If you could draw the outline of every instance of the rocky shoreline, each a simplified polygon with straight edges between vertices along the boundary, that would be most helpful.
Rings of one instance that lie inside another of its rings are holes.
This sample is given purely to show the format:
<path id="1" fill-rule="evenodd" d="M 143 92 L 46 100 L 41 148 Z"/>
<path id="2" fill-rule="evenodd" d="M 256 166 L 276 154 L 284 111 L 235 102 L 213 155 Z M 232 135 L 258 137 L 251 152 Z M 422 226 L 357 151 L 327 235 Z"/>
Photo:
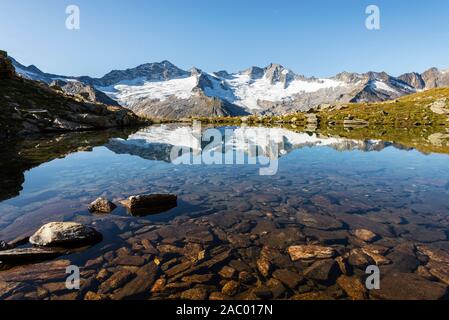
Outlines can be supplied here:
<path id="1" fill-rule="evenodd" d="M 20 299 L 89 300 L 129 299 L 242 300 L 284 299 L 299 300 L 356 300 L 375 299 L 398 300 L 409 299 L 432 300 L 447 299 L 449 282 L 449 253 L 431 244 L 447 240 L 447 234 L 436 231 L 420 233 L 420 241 L 399 241 L 394 238 L 394 231 L 386 225 L 355 215 L 345 215 L 341 218 L 321 213 L 309 213 L 303 210 L 287 210 L 269 214 L 258 210 L 251 210 L 251 204 L 242 204 L 242 213 L 234 213 L 176 217 L 169 223 L 150 224 L 146 222 L 126 224 L 125 220 L 114 220 L 123 246 L 112 248 L 106 243 L 102 245 L 102 254 L 85 261 L 81 269 L 81 289 L 74 292 L 65 288 L 66 268 L 72 263 L 63 257 L 52 261 L 14 268 L 0 273 L 0 298 L 10 300 Z M 46 225 L 31 238 L 30 243 L 46 246 L 60 242 L 64 233 L 56 231 L 75 229 L 70 235 L 87 235 L 94 242 L 98 240 L 90 227 L 69 223 Z M 366 269 L 370 264 L 379 266 L 382 276 L 381 289 L 369 291 L 365 287 Z M 255 204 L 278 201 L 276 196 L 262 195 L 253 200 Z M 107 199 L 98 199 L 94 204 L 108 204 Z M 47 248 L 38 254 L 53 254 Z M 403 221 L 398 226 L 412 227 Z M 137 198 L 147 201 L 155 196 Z M 49 228 L 56 232 L 44 232 Z M 0 251 L 0 261 L 4 252 Z"/>

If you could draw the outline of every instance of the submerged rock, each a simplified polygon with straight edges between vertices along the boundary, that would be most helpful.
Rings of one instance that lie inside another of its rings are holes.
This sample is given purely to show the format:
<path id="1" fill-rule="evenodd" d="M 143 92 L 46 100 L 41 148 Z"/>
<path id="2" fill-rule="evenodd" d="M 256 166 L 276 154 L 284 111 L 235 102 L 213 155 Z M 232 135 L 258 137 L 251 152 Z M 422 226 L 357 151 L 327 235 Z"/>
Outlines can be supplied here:
<path id="1" fill-rule="evenodd" d="M 123 287 L 115 291 L 111 298 L 115 300 L 136 299 L 140 298 L 149 294 L 156 280 L 159 268 L 155 263 L 151 262 L 137 270 L 135 278 L 129 282 Z"/>
<path id="2" fill-rule="evenodd" d="M 359 239 L 366 242 L 372 242 L 378 238 L 378 236 L 373 232 L 369 230 L 365 229 L 357 229 L 353 231 L 353 235 L 357 237 Z"/>
<path id="3" fill-rule="evenodd" d="M 273 273 L 273 277 L 278 280 L 282 282 L 283 284 L 292 289 L 296 288 L 304 279 L 304 277 L 296 272 L 291 271 L 286 269 L 278 269 Z"/>
<path id="4" fill-rule="evenodd" d="M 429 247 L 430 246 L 421 245 L 419 246 L 418 247 L 418 251 L 423 254 L 425 255 L 431 260 L 449 265 L 449 254 L 442 250 Z"/>
<path id="5" fill-rule="evenodd" d="M 343 275 L 337 279 L 337 283 L 345 292 L 348 296 L 350 298 L 353 300 L 365 300 L 367 296 L 367 293 L 365 285 L 357 278 Z"/>
<path id="6" fill-rule="evenodd" d="M 369 255 L 365 253 L 362 249 L 358 248 L 351 250 L 349 255 L 348 262 L 351 266 L 364 270 L 365 270 L 367 266 L 372 265 L 376 264 L 375 263 L 374 259 Z"/>
<path id="7" fill-rule="evenodd" d="M 219 272 L 218 274 L 224 279 L 233 279 L 236 275 L 237 271 L 233 268 L 228 266 L 224 266 Z"/>
<path id="8" fill-rule="evenodd" d="M 391 262 L 389 259 L 380 254 L 379 255 L 379 250 L 375 250 L 377 249 L 373 246 L 362 247 L 363 254 L 364 253 L 372 258 L 377 266 L 386 265 L 390 264 Z"/>
<path id="9" fill-rule="evenodd" d="M 208 291 L 204 288 L 194 288 L 183 292 L 181 295 L 181 300 L 207 300 L 208 296 Z"/>
<path id="10" fill-rule="evenodd" d="M 315 245 L 299 245 L 297 246 L 292 246 L 288 248 L 288 252 L 290 256 L 293 261 L 301 260 L 314 259 L 324 259 L 331 258 L 335 256 L 336 252 L 332 247 L 326 247 Z"/>
<path id="11" fill-rule="evenodd" d="M 49 249 L 41 248 L 22 248 L 20 249 L 15 249 L 0 251 L 0 259 L 3 263 L 8 264 L 27 263 L 32 262 L 41 261 L 54 258 L 67 253 L 66 251 L 62 250 Z"/>
<path id="12" fill-rule="evenodd" d="M 257 268 L 261 275 L 266 278 L 269 277 L 272 267 L 270 262 L 266 258 L 262 257 L 256 261 Z"/>
<path id="13" fill-rule="evenodd" d="M 290 299 L 295 300 L 314 301 L 319 301 L 321 300 L 326 301 L 335 300 L 333 297 L 326 293 L 321 291 L 319 292 L 312 292 L 297 294 L 295 295 Z"/>
<path id="14" fill-rule="evenodd" d="M 7 243 L 4 241 L 0 241 L 0 251 L 12 249 L 12 246 L 11 246 Z"/>
<path id="15" fill-rule="evenodd" d="M 449 286 L 449 265 L 447 264 L 434 261 L 430 261 L 426 266 L 429 270 L 430 274 L 442 282 Z"/>
<path id="16" fill-rule="evenodd" d="M 94 229 L 90 227 L 78 223 L 70 222 L 53 222 L 45 225 L 38 230 L 34 235 L 30 237 L 30 243 L 37 246 L 66 247 L 71 247 L 92 244 L 99 242 L 102 238 L 102 235 Z"/>
<path id="17" fill-rule="evenodd" d="M 98 198 L 93 202 L 89 205 L 89 211 L 93 213 L 109 213 L 113 211 L 116 207 L 116 205 L 110 201 L 102 197 Z"/>
<path id="18" fill-rule="evenodd" d="M 130 271 L 126 269 L 121 269 L 115 273 L 108 279 L 102 283 L 99 287 L 99 291 L 97 291 L 101 294 L 107 294 L 121 287 L 125 284 L 131 279 L 133 278 L 134 274 Z"/>
<path id="19" fill-rule="evenodd" d="M 21 266 L 5 271 L 0 272 L 0 281 L 24 283 L 33 281 L 48 282 L 54 282 L 67 279 L 66 268 L 72 264 L 69 260 L 55 260 L 48 262 L 34 264 L 31 269 L 30 266 Z"/>
<path id="20" fill-rule="evenodd" d="M 106 295 L 100 294 L 90 291 L 86 293 L 84 297 L 84 300 L 89 301 L 97 301 L 108 300 L 108 297 Z"/>
<path id="21" fill-rule="evenodd" d="M 230 297 L 234 296 L 238 293 L 240 286 L 238 282 L 231 280 L 224 285 L 222 289 L 222 293 L 227 296 L 231 296 Z"/>
<path id="22" fill-rule="evenodd" d="M 339 221 L 332 217 L 319 214 L 312 214 L 305 211 L 300 211 L 296 216 L 297 222 L 308 227 L 316 229 L 325 230 L 333 230 L 342 228 L 343 224 Z"/>
<path id="23" fill-rule="evenodd" d="M 381 280 L 381 286 L 380 290 L 375 290 L 371 291 L 371 296 L 376 299 L 391 300 L 439 300 L 444 298 L 447 293 L 447 288 L 445 285 L 427 280 L 416 274 L 400 273 L 393 273 L 395 274 L 390 274 Z"/>
<path id="24" fill-rule="evenodd" d="M 310 267 L 305 270 L 304 275 L 308 278 L 315 280 L 321 283 L 334 283 L 341 273 L 337 263 L 333 259 L 323 260 L 317 261 L 310 266 Z"/>
<path id="25" fill-rule="evenodd" d="M 153 194 L 149 195 L 142 195 L 132 196 L 125 200 L 121 200 L 121 204 L 127 208 L 128 208 L 131 214 L 140 215 L 144 215 L 155 214 L 167 211 L 177 206 L 177 196 L 172 194 Z"/>

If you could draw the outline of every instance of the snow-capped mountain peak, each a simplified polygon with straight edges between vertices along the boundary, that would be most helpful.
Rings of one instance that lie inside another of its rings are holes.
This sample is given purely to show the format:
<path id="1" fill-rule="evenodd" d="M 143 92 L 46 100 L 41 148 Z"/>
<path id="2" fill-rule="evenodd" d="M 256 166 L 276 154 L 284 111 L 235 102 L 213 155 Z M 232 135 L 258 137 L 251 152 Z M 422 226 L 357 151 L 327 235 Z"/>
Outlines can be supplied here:
<path id="1" fill-rule="evenodd" d="M 238 73 L 223 71 L 208 73 L 198 68 L 193 68 L 187 71 L 179 68 L 167 60 L 154 63 L 148 63 L 124 70 L 113 70 L 101 78 L 60 76 L 45 73 L 34 66 L 25 67 L 13 59 L 17 73 L 25 77 L 50 84 L 56 80 L 65 81 L 64 89 L 71 93 L 76 92 L 85 94 L 86 89 L 83 85 L 104 93 L 121 104 L 137 112 L 153 117 L 168 117 L 175 118 L 196 115 L 206 116 L 243 114 L 247 113 L 276 114 L 307 110 L 319 104 L 341 102 L 372 102 L 393 99 L 422 90 L 442 86 L 449 86 L 449 72 L 432 68 L 421 74 L 410 73 L 397 77 L 393 77 L 384 72 L 368 72 L 363 74 L 344 72 L 330 78 L 319 78 L 302 76 L 279 64 L 273 63 L 263 68 L 254 66 Z M 76 81 L 82 85 L 67 84 L 68 81 Z"/>

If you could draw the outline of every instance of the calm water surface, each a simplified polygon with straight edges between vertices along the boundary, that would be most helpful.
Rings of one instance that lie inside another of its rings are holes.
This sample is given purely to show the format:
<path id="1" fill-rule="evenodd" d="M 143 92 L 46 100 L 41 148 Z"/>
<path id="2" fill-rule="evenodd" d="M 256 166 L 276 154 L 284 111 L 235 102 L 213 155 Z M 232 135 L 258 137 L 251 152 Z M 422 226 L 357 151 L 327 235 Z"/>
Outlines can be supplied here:
<path id="1" fill-rule="evenodd" d="M 230 249 L 230 258 L 213 266 L 214 278 L 204 283 L 194 283 L 143 296 L 147 298 L 177 298 L 189 288 L 204 287 L 209 293 L 221 291 L 224 279 L 216 274 L 226 265 L 254 275 L 254 280 L 240 286 L 236 297 L 249 297 L 253 288 L 274 287 L 271 275 L 262 275 L 256 264 L 267 250 L 275 250 L 270 272 L 287 269 L 302 275 L 311 262 L 304 263 L 292 262 L 286 253 L 289 246 L 307 243 L 334 246 L 343 257 L 368 244 L 353 235 L 354 229 L 372 230 L 378 236 L 374 244 L 385 249 L 382 253 L 390 261 L 380 268 L 386 272 L 416 273 L 419 267 L 429 263 L 415 248 L 408 248 L 412 257 L 406 264 L 398 256 L 399 248 L 424 245 L 449 253 L 449 156 L 445 154 L 424 154 L 389 142 L 373 140 L 358 141 L 335 137 L 323 137 L 310 133 L 299 133 L 279 128 L 233 128 L 236 140 L 247 130 L 258 132 L 250 137 L 266 137 L 277 146 L 280 152 L 277 175 L 259 176 L 260 165 L 177 165 L 170 163 L 170 151 L 174 145 L 190 147 L 191 127 L 178 125 L 151 126 L 132 134 L 113 134 L 101 140 L 96 133 L 71 138 L 72 148 L 62 137 L 58 143 L 41 141 L 27 143 L 25 151 L 2 148 L 2 174 L 7 176 L 1 190 L 0 215 L 0 240 L 9 240 L 34 233 L 43 224 L 54 221 L 75 221 L 94 226 L 105 236 L 101 243 L 77 253 L 59 258 L 81 266 L 86 279 L 95 277 L 102 268 L 111 275 L 128 263 L 116 259 L 121 256 L 138 256 L 152 262 L 156 258 L 162 270 L 158 276 L 168 283 L 181 281 L 169 270 L 189 260 L 186 252 L 205 251 L 210 257 Z M 179 198 L 178 207 L 155 215 L 133 216 L 120 206 L 110 215 L 93 215 L 87 211 L 88 204 L 101 195 L 115 202 L 136 194 L 167 192 L 177 194 Z M 319 292 L 343 300 L 348 296 L 331 281 L 311 278 L 294 288 L 284 287 L 278 297 L 287 298 L 308 292 Z M 43 279 L 27 278 L 28 287 L 18 292 L 18 298 L 33 298 L 46 283 L 57 281 L 51 277 Z M 335 227 L 305 222 L 303 213 L 331 221 L 337 221 Z M 63 297 L 71 293 L 48 286 L 41 298 Z M 363 267 L 354 267 L 351 274 L 362 277 Z M 261 142 L 261 156 L 269 156 L 266 145 Z M 233 142 L 234 147 L 249 155 L 237 140 Z M 144 234 L 154 248 L 149 250 L 143 243 Z M 142 266 L 134 262 L 126 267 L 133 271 Z M 427 281 L 445 284 L 439 278 Z M 82 142 L 82 151 L 73 140 Z M 51 150 L 56 143 L 61 151 Z M 164 245 L 177 246 L 177 251 Z M 191 269 L 200 262 L 192 261 Z M 197 270 L 190 274 L 205 274 Z"/>

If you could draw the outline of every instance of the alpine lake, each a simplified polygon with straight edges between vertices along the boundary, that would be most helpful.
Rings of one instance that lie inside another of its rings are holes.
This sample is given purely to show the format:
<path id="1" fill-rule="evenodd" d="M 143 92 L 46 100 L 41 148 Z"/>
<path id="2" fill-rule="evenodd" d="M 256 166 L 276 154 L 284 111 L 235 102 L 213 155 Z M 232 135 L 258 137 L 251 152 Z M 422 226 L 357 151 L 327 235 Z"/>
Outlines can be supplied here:
<path id="1" fill-rule="evenodd" d="M 0 241 L 20 243 L 24 248 L 32 246 L 23 241 L 48 222 L 76 222 L 93 227 L 102 234 L 102 241 L 90 246 L 71 249 L 55 258 L 21 264 L 2 263 L 0 274 L 0 299 L 18 300 L 27 299 L 66 300 L 81 299 L 212 299 L 216 300 L 271 299 L 317 300 L 322 299 L 448 299 L 449 278 L 449 134 L 446 129 L 419 128 L 409 129 L 374 129 L 307 130 L 288 127 L 238 127 L 234 126 L 204 127 L 199 132 L 200 137 L 211 136 L 210 131 L 231 133 L 230 139 L 217 143 L 214 155 L 220 155 L 220 145 L 229 146 L 228 152 L 240 153 L 245 161 L 238 164 L 195 161 L 206 147 L 205 141 L 194 144 L 198 132 L 189 124 L 162 124 L 134 130 L 73 133 L 42 136 L 0 143 Z M 177 207 L 134 213 L 120 205 L 120 201 L 133 195 L 167 193 L 178 195 Z M 109 214 L 90 213 L 87 206 L 98 197 L 105 197 L 118 206 Z M 366 285 L 368 266 L 377 266 L 380 273 L 380 289 L 369 290 Z M 78 266 L 80 274 L 80 289 L 72 290 L 66 284 L 68 266 Z M 182 157 L 193 161 L 173 161 L 173 147 L 186 148 L 192 152 Z M 260 172 L 276 161 L 276 171 L 268 175 Z M 244 142 L 248 140 L 258 146 L 256 155 Z"/>

